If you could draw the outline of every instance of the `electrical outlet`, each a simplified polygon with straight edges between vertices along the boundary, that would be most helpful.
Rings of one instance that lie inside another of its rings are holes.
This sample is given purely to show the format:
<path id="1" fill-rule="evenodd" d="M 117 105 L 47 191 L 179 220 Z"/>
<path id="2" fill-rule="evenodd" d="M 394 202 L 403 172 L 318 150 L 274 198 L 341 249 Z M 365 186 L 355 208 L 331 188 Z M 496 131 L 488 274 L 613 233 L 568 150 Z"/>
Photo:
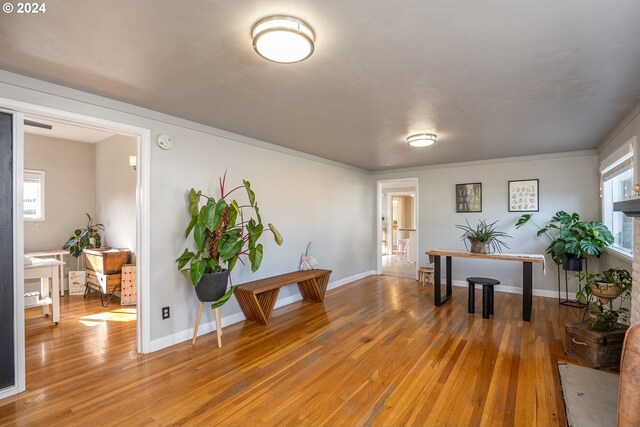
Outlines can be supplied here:
<path id="1" fill-rule="evenodd" d="M 162 320 L 170 318 L 170 307 L 168 306 L 164 307 L 162 307 Z"/>

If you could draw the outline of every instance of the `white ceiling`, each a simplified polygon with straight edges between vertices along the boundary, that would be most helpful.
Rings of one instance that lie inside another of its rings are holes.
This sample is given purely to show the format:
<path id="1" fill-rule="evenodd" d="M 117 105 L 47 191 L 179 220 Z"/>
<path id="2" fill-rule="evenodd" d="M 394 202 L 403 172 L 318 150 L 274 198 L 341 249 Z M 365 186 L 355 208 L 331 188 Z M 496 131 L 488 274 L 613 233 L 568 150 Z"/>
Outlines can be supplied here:
<path id="1" fill-rule="evenodd" d="M 53 126 L 49 129 L 25 125 L 23 131 L 27 134 L 39 135 L 53 138 L 90 143 L 96 143 L 114 135 L 114 132 L 96 128 L 76 123 L 70 123 L 63 121 L 32 115 L 25 115 L 25 120 L 30 120 L 38 123 Z"/>
<path id="2" fill-rule="evenodd" d="M 30 16 L 0 14 L 0 68 L 84 90 L 370 170 L 374 170 L 595 148 L 622 118 L 640 101 L 640 0 L 445 1 L 405 0 L 397 2 L 374 0 L 179 1 L 166 0 L 110 1 L 67 0 L 47 3 L 47 13 Z M 299 64 L 284 65 L 267 62 L 253 51 L 249 34 L 254 22 L 273 14 L 292 14 L 310 23 L 317 36 L 314 56 Z M 406 144 L 406 135 L 419 132 L 438 133 L 437 145 L 416 150 Z"/>

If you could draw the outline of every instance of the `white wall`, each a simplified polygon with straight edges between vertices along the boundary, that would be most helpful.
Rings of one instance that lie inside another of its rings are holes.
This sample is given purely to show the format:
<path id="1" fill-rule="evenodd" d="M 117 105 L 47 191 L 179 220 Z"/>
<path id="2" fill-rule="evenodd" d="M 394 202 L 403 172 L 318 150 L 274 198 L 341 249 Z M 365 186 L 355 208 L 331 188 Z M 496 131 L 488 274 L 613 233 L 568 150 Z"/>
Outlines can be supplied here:
<path id="1" fill-rule="evenodd" d="M 374 243 L 373 232 L 374 192 L 370 176 L 367 172 L 224 131 L 101 97 L 6 72 L 0 70 L 0 91 L 2 97 L 150 129 L 153 142 L 159 134 L 166 133 L 173 137 L 176 147 L 164 152 L 154 142 L 151 148 L 151 255 L 151 339 L 166 344 L 176 341 L 171 337 L 189 338 L 185 334 L 194 325 L 197 301 L 189 283 L 176 269 L 175 260 L 185 247 L 184 229 L 189 219 L 186 204 L 187 191 L 191 186 L 213 192 L 218 178 L 228 169 L 228 183 L 240 183 L 242 178 L 251 180 L 264 219 L 275 224 L 281 231 L 285 241 L 282 248 L 265 239 L 265 254 L 262 267 L 255 275 L 247 267 L 239 266 L 231 276 L 236 283 L 295 270 L 300 256 L 308 241 L 313 241 L 313 252 L 322 267 L 333 269 L 331 282 L 374 270 Z M 223 317 L 231 318 L 240 311 L 234 299 L 222 308 Z M 161 307 L 171 305 L 171 319 L 161 320 Z M 298 291 L 290 286 L 280 292 L 280 300 Z M 202 323 L 213 321 L 212 313 L 208 310 Z"/>
<path id="2" fill-rule="evenodd" d="M 88 143 L 65 140 L 30 134 L 25 134 L 25 169 L 45 170 L 45 221 L 28 221 L 24 222 L 25 240 L 25 252 L 49 249 L 60 249 L 76 228 L 86 223 L 85 211 L 92 215 L 94 211 L 94 145 Z"/>
<path id="3" fill-rule="evenodd" d="M 540 224 L 544 224 L 559 210 L 579 213 L 584 220 L 598 219 L 598 188 L 597 153 L 588 151 L 545 156 L 540 156 L 472 162 L 378 173 L 374 174 L 375 179 L 393 179 L 418 176 L 419 182 L 419 246 L 422 252 L 419 256 L 419 263 L 427 262 L 424 252 L 430 249 L 466 249 L 459 236 L 463 233 L 454 226 L 465 223 L 465 217 L 473 226 L 480 218 L 492 222 L 499 219 L 499 228 L 514 237 L 508 240 L 509 252 L 526 253 L 544 253 L 548 244 L 546 240 L 536 237 L 536 229 L 532 225 L 516 230 L 515 223 L 521 213 L 508 213 L 507 196 L 507 184 L 508 180 L 533 179 L 538 178 L 540 182 L 540 212 L 534 213 L 534 219 Z M 522 265 L 515 262 L 453 259 L 453 279 L 463 281 L 470 276 L 487 276 L 499 279 L 503 285 L 522 288 Z M 469 182 L 482 182 L 482 213 L 455 213 L 455 184 Z M 538 266 L 534 267 L 534 289 L 547 291 L 548 296 L 557 290 L 557 271 L 555 265 L 547 255 L 547 274 Z M 589 259 L 589 269 L 596 267 L 597 260 Z"/>
<path id="4" fill-rule="evenodd" d="M 24 221 L 25 245 L 25 252 L 52 249 L 61 249 L 74 230 L 87 223 L 85 212 L 94 215 L 94 172 L 95 166 L 94 145 L 89 143 L 59 139 L 39 135 L 25 134 L 25 169 L 45 170 L 45 221 Z M 67 264 L 64 271 L 77 269 L 77 259 L 67 254 L 64 259 Z M 37 291 L 40 286 L 38 281 L 26 281 L 25 292 Z M 69 285 L 65 280 L 65 290 Z"/>
<path id="5" fill-rule="evenodd" d="M 105 226 L 102 245 L 117 248 L 128 248 L 133 251 L 136 247 L 136 172 L 129 164 L 129 156 L 135 156 L 137 149 L 137 141 L 134 137 L 122 135 L 115 135 L 95 143 L 95 221 Z"/>

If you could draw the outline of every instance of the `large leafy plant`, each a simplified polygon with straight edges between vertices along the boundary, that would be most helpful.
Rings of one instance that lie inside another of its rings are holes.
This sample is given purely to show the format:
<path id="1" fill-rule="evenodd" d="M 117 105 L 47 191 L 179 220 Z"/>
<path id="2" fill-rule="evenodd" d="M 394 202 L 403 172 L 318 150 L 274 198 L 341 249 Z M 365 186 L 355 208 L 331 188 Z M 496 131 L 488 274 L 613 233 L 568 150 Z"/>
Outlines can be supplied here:
<path id="1" fill-rule="evenodd" d="M 249 181 L 243 180 L 243 185 L 238 186 L 227 192 L 225 188 L 226 174 L 219 180 L 220 198 L 216 199 L 192 188 L 189 193 L 188 206 L 191 218 L 185 232 L 185 237 L 193 235 L 194 251 L 186 248 L 177 260 L 178 269 L 187 274 L 196 287 L 204 274 L 221 272 L 226 269 L 231 272 L 239 259 L 243 264 L 242 256 L 247 256 L 253 272 L 257 271 L 263 258 L 263 245 L 257 242 L 265 230 L 253 190 Z M 230 195 L 239 189 L 245 189 L 249 204 L 240 204 L 236 199 L 229 199 Z M 278 245 L 282 244 L 283 239 L 275 227 L 269 222 L 268 227 Z M 250 210 L 255 213 L 255 219 L 245 212 Z"/>
<path id="2" fill-rule="evenodd" d="M 93 220 L 89 214 L 85 213 L 88 219 L 86 228 L 82 228 L 76 229 L 71 237 L 66 242 L 63 247 L 63 249 L 68 249 L 71 255 L 77 258 L 81 256 L 85 248 L 97 248 L 101 247 L 101 236 L 98 231 L 104 230 L 104 224 L 93 224 Z"/>
<path id="3" fill-rule="evenodd" d="M 588 255 L 600 256 L 606 247 L 612 244 L 614 239 L 608 228 L 598 221 L 581 221 L 577 213 L 568 214 L 564 211 L 558 211 L 552 218 L 548 225 L 541 227 L 533 221 L 532 214 L 524 214 L 516 221 L 516 228 L 520 228 L 525 224 L 530 222 L 538 228 L 537 237 L 543 236 L 548 239 L 550 243 L 546 251 L 557 265 L 561 265 L 565 263 L 570 255 L 577 257 Z"/>

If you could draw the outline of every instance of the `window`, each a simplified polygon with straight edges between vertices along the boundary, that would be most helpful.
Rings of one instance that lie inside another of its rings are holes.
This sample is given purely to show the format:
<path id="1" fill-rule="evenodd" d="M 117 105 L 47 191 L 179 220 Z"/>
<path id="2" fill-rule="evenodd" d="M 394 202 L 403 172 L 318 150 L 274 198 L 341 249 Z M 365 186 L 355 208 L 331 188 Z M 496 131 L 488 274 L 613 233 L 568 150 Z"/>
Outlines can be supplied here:
<path id="1" fill-rule="evenodd" d="M 630 199 L 633 194 L 634 171 L 633 164 L 635 138 L 602 162 L 601 169 L 601 180 L 602 214 L 603 222 L 610 230 L 614 238 L 614 242 L 609 248 L 629 257 L 633 257 L 633 218 L 629 218 L 621 212 L 613 212 L 613 203 Z"/>
<path id="2" fill-rule="evenodd" d="M 45 171 L 29 170 L 25 169 L 24 174 L 24 178 L 23 199 L 24 203 L 23 208 L 23 216 L 25 221 L 45 221 Z"/>

